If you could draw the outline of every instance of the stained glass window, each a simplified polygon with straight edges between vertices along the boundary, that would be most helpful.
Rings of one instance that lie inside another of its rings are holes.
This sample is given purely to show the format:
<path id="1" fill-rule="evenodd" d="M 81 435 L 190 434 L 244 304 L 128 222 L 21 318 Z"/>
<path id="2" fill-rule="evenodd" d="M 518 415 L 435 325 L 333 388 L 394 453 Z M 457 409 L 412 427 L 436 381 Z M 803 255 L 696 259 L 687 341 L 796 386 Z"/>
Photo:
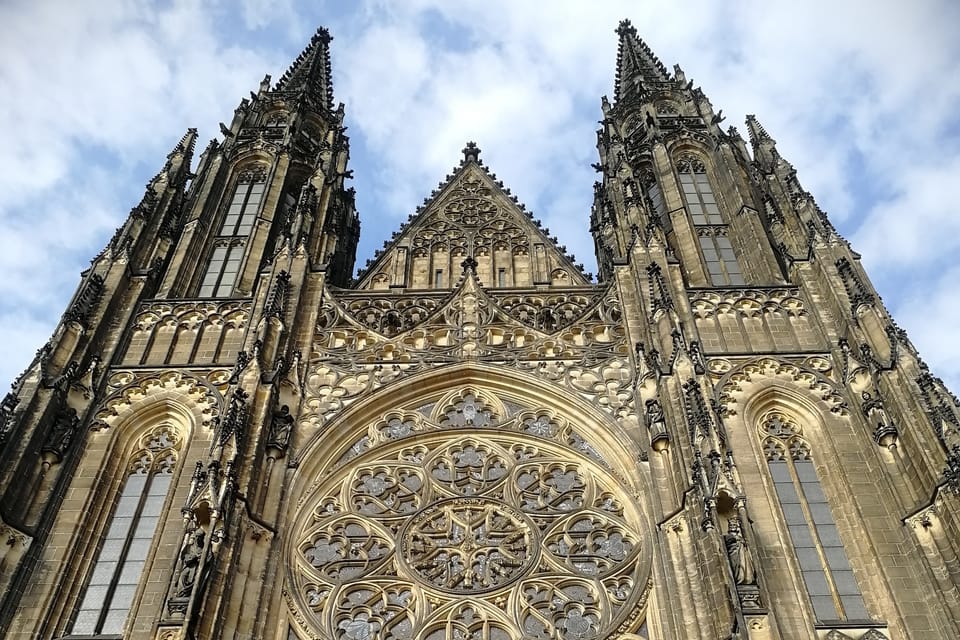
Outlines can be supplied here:
<path id="1" fill-rule="evenodd" d="M 869 617 L 838 532 L 831 510 L 821 486 L 808 446 L 797 423 L 782 414 L 772 413 L 767 416 L 763 424 L 763 430 L 767 435 L 764 444 L 769 470 L 815 616 L 820 620 L 863 620 Z"/>
<path id="2" fill-rule="evenodd" d="M 728 228 L 720 210 L 704 165 L 700 160 L 693 157 L 685 157 L 677 163 L 678 176 L 683 198 L 698 237 L 699 247 L 712 285 L 745 285 L 743 274 L 728 236 Z"/>
<path id="3" fill-rule="evenodd" d="M 165 502 L 176 460 L 175 436 L 168 428 L 161 429 L 143 438 L 144 447 L 134 456 L 121 492 L 116 501 L 110 523 L 92 571 L 71 631 L 72 635 L 121 634 L 130 610 Z"/>

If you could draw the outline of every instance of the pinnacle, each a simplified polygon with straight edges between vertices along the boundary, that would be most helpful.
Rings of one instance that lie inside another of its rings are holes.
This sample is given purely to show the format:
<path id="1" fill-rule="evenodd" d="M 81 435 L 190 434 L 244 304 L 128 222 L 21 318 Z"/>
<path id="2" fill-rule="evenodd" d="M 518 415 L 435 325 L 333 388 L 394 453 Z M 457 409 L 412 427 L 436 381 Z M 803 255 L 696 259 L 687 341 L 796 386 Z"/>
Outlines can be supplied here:
<path id="1" fill-rule="evenodd" d="M 634 96 L 645 91 L 644 84 L 658 82 L 667 82 L 671 76 L 668 71 L 646 43 L 638 36 L 637 31 L 630 21 L 625 19 L 620 22 L 616 32 L 619 36 L 615 85 L 615 96 L 617 102 Z"/>
<path id="2" fill-rule="evenodd" d="M 327 109 L 333 111 L 333 100 L 332 75 L 329 52 L 329 44 L 333 39 L 326 27 L 319 27 L 309 43 L 277 83 L 275 87 L 275 91 L 300 91 L 312 93 L 318 98 Z"/>
<path id="3" fill-rule="evenodd" d="M 616 32 L 621 38 L 629 34 L 636 36 L 637 34 L 636 28 L 632 24 L 632 22 L 628 19 L 624 19 L 620 21 L 620 22 L 616 30 Z"/>
<path id="4" fill-rule="evenodd" d="M 198 135 L 197 134 L 197 129 L 193 127 L 187 129 L 186 133 L 182 137 L 174 148 L 167 157 L 167 159 L 178 153 L 183 154 L 189 158 L 192 157 Z"/>
<path id="5" fill-rule="evenodd" d="M 774 142 L 773 138 L 768 134 L 764 128 L 753 114 L 746 115 L 746 123 L 748 128 L 749 140 L 754 147 L 762 141 L 767 141 Z"/>

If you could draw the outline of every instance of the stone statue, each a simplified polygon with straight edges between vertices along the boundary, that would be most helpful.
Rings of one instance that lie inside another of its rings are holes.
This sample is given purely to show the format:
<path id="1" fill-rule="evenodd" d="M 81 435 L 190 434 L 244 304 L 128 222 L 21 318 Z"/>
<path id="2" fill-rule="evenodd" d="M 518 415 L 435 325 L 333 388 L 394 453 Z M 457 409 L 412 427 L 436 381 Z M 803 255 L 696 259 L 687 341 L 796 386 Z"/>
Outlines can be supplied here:
<path id="1" fill-rule="evenodd" d="M 189 597 L 196 581 L 198 569 L 204 552 L 205 532 L 199 528 L 191 537 L 189 541 L 180 554 L 180 562 L 181 568 L 177 583 L 177 597 Z"/>
<path id="2" fill-rule="evenodd" d="M 284 450 L 287 448 L 292 433 L 294 418 L 290 413 L 289 405 L 284 405 L 278 410 L 274 410 L 272 416 L 268 441 L 268 445 L 272 445 L 279 449 Z"/>
<path id="3" fill-rule="evenodd" d="M 70 407 L 63 407 L 56 414 L 41 451 L 54 454 L 60 460 L 69 447 L 79 425 L 79 417 L 76 410 Z"/>
<path id="4" fill-rule="evenodd" d="M 654 399 L 650 399 L 645 402 L 646 410 L 646 418 L 648 427 L 653 433 L 665 431 L 664 425 L 665 421 L 663 410 L 658 400 Z"/>
<path id="5" fill-rule="evenodd" d="M 736 584 L 741 585 L 755 584 L 755 569 L 742 532 L 739 518 L 735 516 L 728 521 L 728 529 L 723 538 L 730 564 Z"/>

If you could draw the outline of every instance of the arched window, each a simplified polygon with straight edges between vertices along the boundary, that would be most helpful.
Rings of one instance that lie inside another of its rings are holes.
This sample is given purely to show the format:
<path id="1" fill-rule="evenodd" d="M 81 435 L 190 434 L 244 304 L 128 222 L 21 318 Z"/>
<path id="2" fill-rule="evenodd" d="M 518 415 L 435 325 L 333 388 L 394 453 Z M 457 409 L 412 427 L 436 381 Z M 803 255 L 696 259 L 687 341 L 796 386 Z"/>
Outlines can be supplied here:
<path id="1" fill-rule="evenodd" d="M 703 162 L 694 156 L 683 156 L 676 165 L 684 202 L 692 220 L 698 243 L 712 285 L 740 285 L 745 284 L 742 272 L 729 239 L 728 228 L 721 214 Z"/>
<path id="2" fill-rule="evenodd" d="M 852 620 L 865 620 L 869 618 L 859 590 L 811 457 L 810 447 L 803 437 L 802 430 L 797 422 L 783 413 L 774 411 L 766 414 L 761 422 L 764 452 L 776 492 L 816 618 L 821 621 Z"/>
<path id="3" fill-rule="evenodd" d="M 264 166 L 257 165 L 239 174 L 234 192 L 217 234 L 213 249 L 209 257 L 198 295 L 205 297 L 227 297 L 232 294 L 246 246 L 246 240 L 251 232 L 262 202 L 266 185 L 266 171 Z"/>
<path id="4" fill-rule="evenodd" d="M 170 427 L 162 426 L 142 438 L 141 445 L 130 461 L 125 482 L 116 502 L 107 532 L 100 549 L 71 631 L 72 635 L 122 634 L 166 499 L 177 457 L 178 436 Z"/>

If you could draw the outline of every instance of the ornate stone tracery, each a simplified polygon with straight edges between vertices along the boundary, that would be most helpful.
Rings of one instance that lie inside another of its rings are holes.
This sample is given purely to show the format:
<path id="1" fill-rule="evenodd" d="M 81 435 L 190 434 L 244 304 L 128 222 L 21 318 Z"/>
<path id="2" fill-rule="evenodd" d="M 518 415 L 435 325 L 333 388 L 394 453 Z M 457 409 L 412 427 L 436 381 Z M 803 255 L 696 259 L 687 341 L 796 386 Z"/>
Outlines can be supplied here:
<path id="1" fill-rule="evenodd" d="M 299 502 L 294 542 L 290 547 L 288 604 L 302 636 L 327 639 L 488 640 L 608 638 L 634 629 L 643 621 L 649 578 L 651 551 L 637 502 L 605 465 L 598 451 L 566 421 L 546 410 L 533 411 L 507 403 L 482 390 L 465 388 L 446 393 L 419 411 L 397 410 L 370 425 L 339 459 L 351 461 L 318 480 Z"/>

